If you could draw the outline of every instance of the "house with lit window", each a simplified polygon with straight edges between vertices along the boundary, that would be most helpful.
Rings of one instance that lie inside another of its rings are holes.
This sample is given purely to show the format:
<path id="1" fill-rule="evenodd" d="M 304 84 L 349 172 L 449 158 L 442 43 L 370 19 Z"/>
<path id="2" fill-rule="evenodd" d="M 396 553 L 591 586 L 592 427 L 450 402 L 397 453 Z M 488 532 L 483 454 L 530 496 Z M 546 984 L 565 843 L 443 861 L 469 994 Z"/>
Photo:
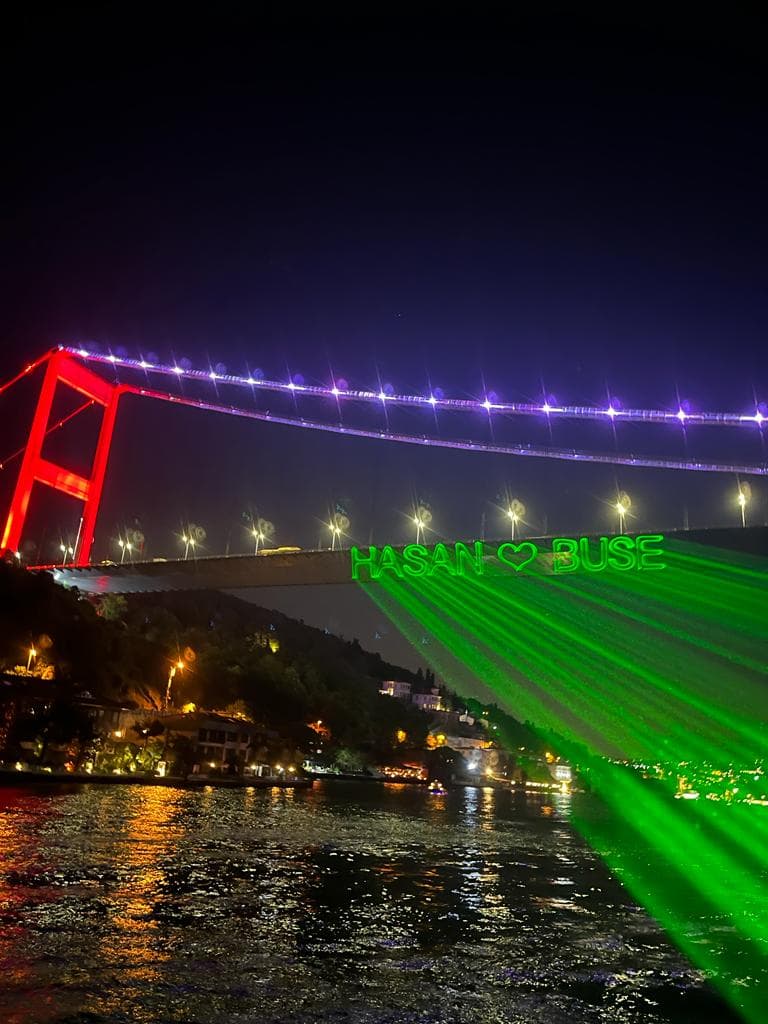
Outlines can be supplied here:
<path id="1" fill-rule="evenodd" d="M 413 704 L 417 706 L 420 710 L 427 712 L 435 712 L 445 710 L 445 706 L 438 688 L 432 688 L 428 693 L 413 693 L 411 699 Z"/>
<path id="2" fill-rule="evenodd" d="M 382 683 L 379 689 L 379 693 L 384 696 L 392 697 L 406 701 L 411 700 L 411 682 L 390 680 Z"/>

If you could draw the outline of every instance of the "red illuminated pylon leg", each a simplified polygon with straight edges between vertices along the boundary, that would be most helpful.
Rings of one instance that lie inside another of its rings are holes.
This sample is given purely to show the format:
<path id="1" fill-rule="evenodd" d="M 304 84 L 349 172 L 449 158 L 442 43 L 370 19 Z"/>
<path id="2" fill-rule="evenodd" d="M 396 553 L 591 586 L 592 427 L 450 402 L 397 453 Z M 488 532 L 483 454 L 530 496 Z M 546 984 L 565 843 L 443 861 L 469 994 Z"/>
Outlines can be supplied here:
<path id="1" fill-rule="evenodd" d="M 0 546 L 1 551 L 15 551 L 19 548 L 33 486 L 37 482 L 46 484 L 84 503 L 83 518 L 75 564 L 88 565 L 119 399 L 124 390 L 121 386 L 111 384 L 74 360 L 66 352 L 55 352 L 49 359 Z M 42 450 L 58 383 L 67 385 L 103 407 L 103 415 L 90 478 L 86 478 L 53 463 L 43 457 Z"/>

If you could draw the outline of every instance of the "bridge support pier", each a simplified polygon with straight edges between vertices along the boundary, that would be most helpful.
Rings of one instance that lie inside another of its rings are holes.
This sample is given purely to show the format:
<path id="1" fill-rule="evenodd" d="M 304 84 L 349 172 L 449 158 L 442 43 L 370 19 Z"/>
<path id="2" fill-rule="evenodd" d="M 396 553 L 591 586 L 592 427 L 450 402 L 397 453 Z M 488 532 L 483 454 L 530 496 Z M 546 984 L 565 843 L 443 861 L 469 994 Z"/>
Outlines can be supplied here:
<path id="1" fill-rule="evenodd" d="M 64 352 L 54 352 L 49 358 L 0 545 L 0 551 L 15 551 L 19 549 L 34 483 L 42 483 L 83 502 L 83 519 L 73 564 L 88 565 L 110 449 L 119 399 L 124 390 L 122 386 L 109 383 Z M 42 453 L 57 387 L 60 383 L 68 386 L 103 408 L 102 420 L 90 476 L 84 477 L 46 459 Z"/>

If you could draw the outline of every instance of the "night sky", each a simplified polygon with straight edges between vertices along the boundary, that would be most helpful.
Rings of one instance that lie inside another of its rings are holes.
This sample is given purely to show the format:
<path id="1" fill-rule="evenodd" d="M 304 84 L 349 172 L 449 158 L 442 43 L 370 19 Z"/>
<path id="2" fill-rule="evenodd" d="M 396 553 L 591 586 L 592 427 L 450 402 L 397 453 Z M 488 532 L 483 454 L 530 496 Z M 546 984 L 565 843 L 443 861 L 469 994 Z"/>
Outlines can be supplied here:
<path id="1" fill-rule="evenodd" d="M 439 11 L 419 16 L 279 13 L 292 5 L 161 14 L 107 4 L 99 11 L 28 16 L 6 23 L 2 45 L 3 155 L 0 378 L 11 376 L 25 360 L 62 341 L 212 366 L 325 383 L 341 375 L 353 385 L 477 397 L 492 389 L 504 399 L 604 404 L 610 394 L 628 405 L 752 412 L 768 397 L 768 236 L 765 30 L 743 12 L 724 21 L 581 11 L 578 5 L 536 5 L 538 13 L 479 14 L 464 22 Z M 606 529 L 617 488 L 632 495 L 635 529 L 736 524 L 736 479 L 416 449 L 239 421 L 129 398 L 119 418 L 94 554 L 114 558 L 117 532 L 138 518 L 150 556 L 178 552 L 181 521 L 204 524 L 210 552 L 249 550 L 243 515 L 255 511 L 276 523 L 276 543 L 317 546 L 329 508 L 343 504 L 358 542 L 400 542 L 410 535 L 405 514 L 417 498 L 432 505 L 436 536 L 498 535 L 505 529 L 498 507 L 506 493 L 524 500 L 531 532 Z M 595 426 L 509 422 L 493 425 L 499 439 L 765 462 L 761 432 Z M 289 594 L 280 606 L 392 654 L 350 598 Z M 28 540 L 52 551 L 77 526 L 78 507 L 38 493 Z M 37 379 L 0 398 L 3 458 L 24 442 Z M 409 411 L 396 424 L 409 431 L 487 438 L 489 426 Z M 83 470 L 89 423 L 54 438 L 51 453 Z M 758 478 L 749 511 L 755 523 L 768 519 L 768 487 Z M 4 509 L 18 463 L 0 472 Z M 367 424 L 379 413 L 344 410 L 345 417 Z"/>

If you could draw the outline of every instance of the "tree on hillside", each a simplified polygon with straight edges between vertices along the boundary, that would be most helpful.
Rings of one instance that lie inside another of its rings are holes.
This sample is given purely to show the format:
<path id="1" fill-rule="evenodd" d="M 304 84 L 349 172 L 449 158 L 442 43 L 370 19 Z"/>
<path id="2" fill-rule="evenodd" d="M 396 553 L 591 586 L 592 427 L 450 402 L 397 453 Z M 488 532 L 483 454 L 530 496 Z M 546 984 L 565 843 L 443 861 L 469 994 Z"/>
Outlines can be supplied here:
<path id="1" fill-rule="evenodd" d="M 99 615 L 107 621 L 122 622 L 126 614 L 128 605 L 124 596 L 117 594 L 105 594 L 99 596 L 94 603 L 98 616 Z"/>

